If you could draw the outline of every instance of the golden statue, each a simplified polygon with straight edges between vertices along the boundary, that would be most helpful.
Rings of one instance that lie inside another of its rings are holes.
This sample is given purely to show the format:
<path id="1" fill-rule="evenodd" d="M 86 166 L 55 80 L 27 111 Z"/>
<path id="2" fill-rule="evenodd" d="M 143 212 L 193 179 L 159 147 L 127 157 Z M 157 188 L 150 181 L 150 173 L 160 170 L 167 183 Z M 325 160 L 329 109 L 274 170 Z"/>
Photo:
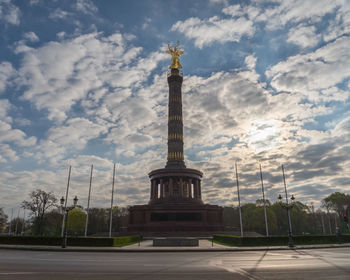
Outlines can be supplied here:
<path id="1" fill-rule="evenodd" d="M 175 48 L 173 49 L 171 49 L 169 43 L 168 44 L 168 50 L 165 52 L 172 56 L 172 62 L 170 66 L 168 67 L 171 69 L 181 69 L 182 67 L 182 65 L 180 63 L 179 56 L 185 53 L 184 52 L 184 51 L 179 49 L 179 41 L 177 41 L 177 45 L 173 47 Z"/>

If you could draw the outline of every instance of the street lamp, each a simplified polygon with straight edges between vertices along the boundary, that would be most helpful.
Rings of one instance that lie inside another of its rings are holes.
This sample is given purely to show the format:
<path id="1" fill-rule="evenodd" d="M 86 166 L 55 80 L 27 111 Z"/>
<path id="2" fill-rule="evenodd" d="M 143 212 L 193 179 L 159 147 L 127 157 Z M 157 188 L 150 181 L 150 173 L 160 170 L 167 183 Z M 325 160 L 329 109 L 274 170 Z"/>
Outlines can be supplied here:
<path id="1" fill-rule="evenodd" d="M 70 211 L 76 207 L 78 200 L 77 196 L 75 196 L 73 200 L 73 205 L 72 207 L 68 207 L 64 209 L 65 213 L 65 217 L 64 230 L 63 228 L 64 234 L 62 242 L 62 248 L 66 248 L 67 242 L 67 223 L 68 215 L 69 211 Z M 63 196 L 60 200 L 60 203 L 63 210 L 63 205 L 65 201 L 64 197 Z"/>
<path id="2" fill-rule="evenodd" d="M 287 210 L 288 229 L 289 245 L 289 247 L 293 247 L 292 228 L 291 223 L 290 210 L 294 205 L 295 196 L 294 198 L 293 194 L 290 199 L 291 199 L 291 203 L 289 203 L 288 199 L 286 183 L 285 178 L 284 167 L 282 164 L 281 168 L 282 167 L 283 180 L 285 193 L 286 204 L 282 204 L 282 197 L 280 193 L 278 199 L 281 206 L 283 208 Z"/>
<path id="3" fill-rule="evenodd" d="M 294 247 L 292 233 L 291 221 L 290 214 L 290 209 L 294 207 L 294 203 L 295 197 L 292 195 L 290 199 L 291 201 L 291 203 L 288 203 L 287 194 L 286 195 L 286 202 L 284 205 L 282 202 L 282 198 L 281 194 L 279 194 L 278 199 L 281 207 L 285 209 L 286 209 L 287 213 L 288 227 L 289 247 Z"/>

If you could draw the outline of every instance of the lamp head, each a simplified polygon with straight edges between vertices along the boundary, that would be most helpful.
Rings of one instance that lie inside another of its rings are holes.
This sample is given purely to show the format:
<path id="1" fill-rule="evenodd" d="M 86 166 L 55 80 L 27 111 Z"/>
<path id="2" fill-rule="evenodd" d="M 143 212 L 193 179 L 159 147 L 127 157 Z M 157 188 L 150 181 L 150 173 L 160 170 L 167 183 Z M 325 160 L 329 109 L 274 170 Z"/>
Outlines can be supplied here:
<path id="1" fill-rule="evenodd" d="M 282 197 L 280 193 L 278 197 L 279 203 L 282 203 Z"/>
<path id="2" fill-rule="evenodd" d="M 60 200 L 60 203 L 62 207 L 63 205 L 65 200 L 63 196 L 62 196 Z"/>
<path id="3" fill-rule="evenodd" d="M 74 204 L 74 207 L 77 205 L 78 199 L 76 195 L 73 200 Z"/>

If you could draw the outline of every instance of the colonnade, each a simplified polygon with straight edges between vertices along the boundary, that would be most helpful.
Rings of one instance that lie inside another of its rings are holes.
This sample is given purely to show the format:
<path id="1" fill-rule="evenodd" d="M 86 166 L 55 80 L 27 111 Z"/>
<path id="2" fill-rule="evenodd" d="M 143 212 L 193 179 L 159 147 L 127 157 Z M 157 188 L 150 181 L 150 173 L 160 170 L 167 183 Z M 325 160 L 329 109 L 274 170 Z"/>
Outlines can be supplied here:
<path id="1" fill-rule="evenodd" d="M 151 188 L 150 197 L 151 199 L 175 197 L 182 198 L 190 198 L 201 199 L 201 179 L 188 178 L 164 177 L 166 178 L 155 179 L 151 180 Z"/>

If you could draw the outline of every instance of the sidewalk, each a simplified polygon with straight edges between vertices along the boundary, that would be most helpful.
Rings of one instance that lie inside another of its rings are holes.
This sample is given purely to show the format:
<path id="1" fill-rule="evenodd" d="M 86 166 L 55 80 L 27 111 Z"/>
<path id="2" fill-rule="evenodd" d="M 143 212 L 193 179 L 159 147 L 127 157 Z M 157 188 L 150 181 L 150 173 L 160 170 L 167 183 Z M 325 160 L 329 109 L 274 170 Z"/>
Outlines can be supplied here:
<path id="1" fill-rule="evenodd" d="M 50 246 L 28 245 L 4 245 L 0 244 L 0 249 L 24 250 L 41 251 L 87 252 L 225 252 L 248 251 L 282 250 L 290 250 L 289 246 L 269 246 L 247 247 L 233 247 L 216 244 L 208 240 L 199 240 L 199 247 L 153 247 L 152 240 L 145 240 L 139 244 L 141 245 L 135 244 L 120 248 L 116 247 L 79 247 L 69 246 L 66 248 L 62 248 L 59 246 Z M 316 249 L 327 248 L 350 247 L 350 242 L 345 244 L 331 244 L 309 245 L 299 245 L 294 247 L 293 250 L 304 249 Z"/>

